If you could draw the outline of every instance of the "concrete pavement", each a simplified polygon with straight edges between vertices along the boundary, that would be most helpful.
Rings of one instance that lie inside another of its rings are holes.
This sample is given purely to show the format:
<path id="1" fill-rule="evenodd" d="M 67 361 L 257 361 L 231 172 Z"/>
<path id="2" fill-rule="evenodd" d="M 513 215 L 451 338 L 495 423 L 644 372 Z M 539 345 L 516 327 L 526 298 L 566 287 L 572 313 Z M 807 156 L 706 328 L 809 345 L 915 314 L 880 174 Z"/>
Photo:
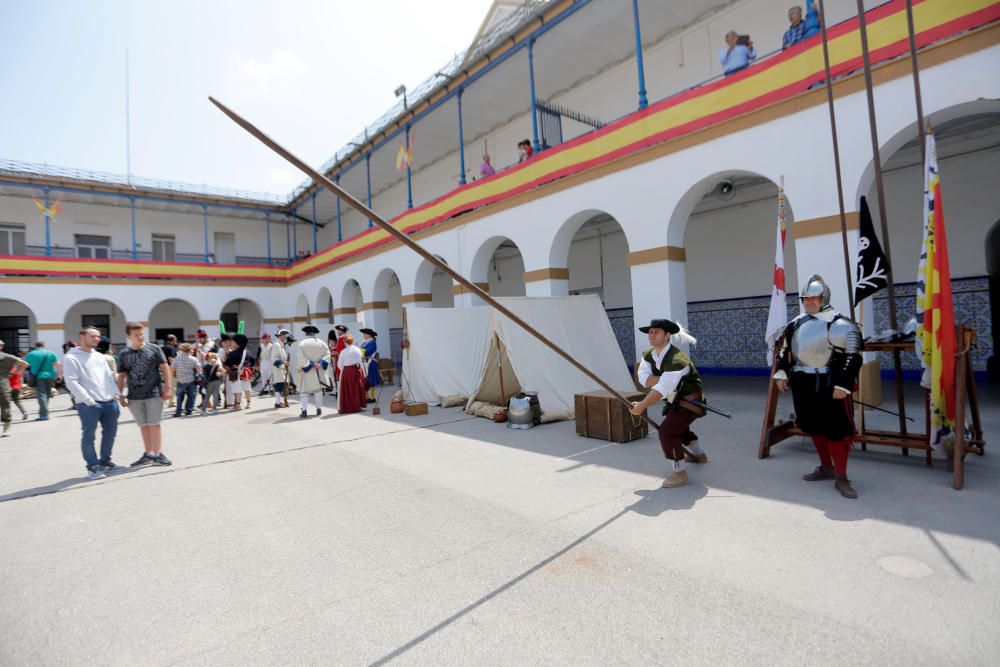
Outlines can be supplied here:
<path id="1" fill-rule="evenodd" d="M 766 462 L 755 459 L 763 398 L 760 379 L 707 379 L 713 403 L 734 414 L 733 422 L 713 416 L 695 423 L 711 462 L 691 467 L 692 485 L 671 491 L 658 488 L 666 467 L 654 438 L 613 446 L 576 436 L 568 422 L 517 432 L 453 409 L 432 408 L 427 416 L 329 414 L 300 421 L 296 408 L 277 412 L 262 398 L 248 412 L 165 420 L 165 452 L 176 465 L 121 473 L 93 483 L 82 477 L 78 420 L 62 396 L 50 422 L 15 424 L 13 437 L 0 440 L 0 663 L 7 665 L 80 663 L 115 664 L 738 664 L 994 664 L 1000 654 L 1000 528 L 993 513 L 1000 497 L 996 454 L 969 458 L 966 490 L 956 493 L 942 469 L 887 450 L 852 453 L 850 472 L 861 498 L 843 500 L 829 483 L 805 483 L 799 477 L 817 464 L 811 446 L 801 440 L 779 445 Z M 123 413 L 114 459 L 126 465 L 141 454 L 138 430 Z M 988 444 L 1000 426 L 1000 395 L 983 387 Z"/>

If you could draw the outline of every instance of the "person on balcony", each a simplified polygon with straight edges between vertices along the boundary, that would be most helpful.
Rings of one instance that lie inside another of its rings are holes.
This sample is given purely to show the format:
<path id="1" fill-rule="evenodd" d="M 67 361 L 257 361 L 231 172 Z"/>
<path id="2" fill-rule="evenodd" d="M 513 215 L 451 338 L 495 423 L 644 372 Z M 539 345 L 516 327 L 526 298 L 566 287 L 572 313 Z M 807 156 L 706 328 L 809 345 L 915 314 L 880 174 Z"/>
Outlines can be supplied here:
<path id="1" fill-rule="evenodd" d="M 531 141 L 528 139 L 524 139 L 517 144 L 519 157 L 518 158 L 518 163 L 526 161 L 532 157 L 534 153 L 534 150 Z"/>
<path id="2" fill-rule="evenodd" d="M 719 61 L 722 66 L 724 75 L 728 76 L 748 67 L 751 61 L 757 58 L 757 53 L 748 35 L 741 36 L 731 29 L 725 36 L 726 47 L 721 50 L 719 56 Z"/>
<path id="3" fill-rule="evenodd" d="M 491 159 L 488 153 L 483 155 L 483 161 L 480 166 L 480 177 L 484 178 L 490 176 L 494 175 L 496 172 L 491 163 Z"/>
<path id="4" fill-rule="evenodd" d="M 803 19 L 803 15 L 801 6 L 793 6 L 788 11 L 788 17 L 790 26 L 783 35 L 782 48 L 784 50 L 806 39 L 807 33 L 807 23 Z"/>

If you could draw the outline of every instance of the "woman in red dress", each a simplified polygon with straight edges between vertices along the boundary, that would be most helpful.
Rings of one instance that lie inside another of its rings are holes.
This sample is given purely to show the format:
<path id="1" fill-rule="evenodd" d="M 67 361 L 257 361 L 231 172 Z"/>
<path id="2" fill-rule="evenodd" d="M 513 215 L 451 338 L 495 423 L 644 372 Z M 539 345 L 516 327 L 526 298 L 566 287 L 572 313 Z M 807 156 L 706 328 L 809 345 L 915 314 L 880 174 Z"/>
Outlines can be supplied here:
<path id="1" fill-rule="evenodd" d="M 344 346 L 339 354 L 337 364 L 340 371 L 339 404 L 338 412 L 342 414 L 356 413 L 366 408 L 367 403 L 366 398 L 367 380 L 362 368 L 363 358 L 361 349 L 354 345 L 354 337 L 348 334 L 340 338 L 344 342 Z"/>

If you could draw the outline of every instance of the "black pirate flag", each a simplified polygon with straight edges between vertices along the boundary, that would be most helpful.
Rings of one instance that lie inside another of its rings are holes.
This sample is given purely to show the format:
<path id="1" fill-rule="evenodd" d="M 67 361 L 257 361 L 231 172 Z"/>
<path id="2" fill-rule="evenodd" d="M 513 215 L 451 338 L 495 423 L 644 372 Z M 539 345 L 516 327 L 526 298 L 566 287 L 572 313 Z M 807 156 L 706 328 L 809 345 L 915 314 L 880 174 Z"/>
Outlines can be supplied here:
<path id="1" fill-rule="evenodd" d="M 875 231 L 868 205 L 865 197 L 861 197 L 859 240 L 858 238 L 857 279 L 854 288 L 854 301 L 857 303 L 887 286 L 887 276 L 889 265 Z"/>

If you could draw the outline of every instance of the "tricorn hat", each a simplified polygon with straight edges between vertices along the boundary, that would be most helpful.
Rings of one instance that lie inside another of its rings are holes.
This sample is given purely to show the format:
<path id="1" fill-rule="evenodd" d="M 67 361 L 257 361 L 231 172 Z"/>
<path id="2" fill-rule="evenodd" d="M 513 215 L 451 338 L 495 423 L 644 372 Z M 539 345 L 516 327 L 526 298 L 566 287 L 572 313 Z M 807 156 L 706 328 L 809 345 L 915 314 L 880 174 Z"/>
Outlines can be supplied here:
<path id="1" fill-rule="evenodd" d="M 310 324 L 303 327 L 302 330 L 305 334 L 314 335 L 319 333 L 319 329 L 315 326 Z"/>
<path id="2" fill-rule="evenodd" d="M 339 324 L 334 326 L 334 329 L 342 333 L 347 333 L 348 329 L 345 325 L 341 324 Z"/>
<path id="3" fill-rule="evenodd" d="M 281 327 L 283 328 L 279 328 L 275 333 L 275 336 L 287 335 L 291 333 L 288 329 Z"/>
<path id="4" fill-rule="evenodd" d="M 232 340 L 241 348 L 245 348 L 248 343 L 248 338 L 243 334 L 236 333 L 232 336 Z"/>
<path id="5" fill-rule="evenodd" d="M 639 331 L 643 333 L 648 333 L 650 329 L 657 328 L 665 331 L 671 334 L 677 334 L 680 330 L 680 326 L 677 324 L 665 318 L 653 318 L 649 325 L 644 327 L 639 327 Z"/>
<path id="6" fill-rule="evenodd" d="M 361 328 L 359 333 L 366 334 L 373 337 L 377 337 L 377 332 L 370 328 Z"/>

